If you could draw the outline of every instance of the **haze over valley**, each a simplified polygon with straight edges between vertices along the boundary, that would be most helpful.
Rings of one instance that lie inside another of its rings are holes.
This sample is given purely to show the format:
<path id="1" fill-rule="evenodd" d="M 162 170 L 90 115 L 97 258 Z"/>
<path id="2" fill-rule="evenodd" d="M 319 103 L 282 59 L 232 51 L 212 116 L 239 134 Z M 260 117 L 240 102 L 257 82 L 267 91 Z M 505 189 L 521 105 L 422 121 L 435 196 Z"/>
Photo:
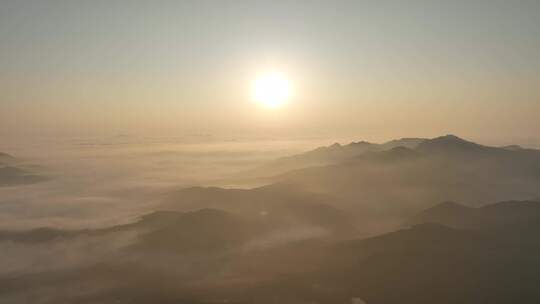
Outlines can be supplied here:
<path id="1" fill-rule="evenodd" d="M 493 147 L 470 142 L 452 134 L 429 139 L 405 138 L 378 144 L 362 141 L 324 146 L 294 154 L 282 150 L 266 152 L 251 150 L 188 152 L 166 150 L 162 152 L 118 151 L 118 156 L 112 156 L 110 147 L 106 148 L 108 157 L 86 157 L 82 154 L 65 154 L 69 160 L 42 165 L 3 154 L 3 168 L 13 168 L 15 175 L 4 174 L 2 188 L 2 227 L 0 233 L 3 261 L 0 266 L 2 285 L 1 300 L 6 303 L 113 302 L 147 303 L 151 301 L 193 303 L 250 302 L 273 303 L 277 299 L 284 303 L 342 303 L 358 296 L 369 303 L 399 303 L 402 297 L 387 293 L 386 289 L 396 289 L 415 303 L 430 303 L 435 299 L 441 303 L 511 300 L 515 293 L 523 294 L 528 304 L 540 299 L 534 283 L 538 279 L 532 265 L 538 265 L 536 233 L 540 220 L 540 151 L 517 146 Z M 118 163 L 140 163 L 145 172 L 133 169 L 125 172 Z M 78 167 L 108 168 L 97 172 L 73 171 L 75 155 Z M 198 175 L 172 173 L 195 165 Z M 243 188 L 226 186 L 239 182 L 239 176 L 245 176 Z M 510 268 L 499 266 L 517 260 L 520 264 Z M 492 280 L 487 274 L 493 272 L 504 281 Z M 411 283 L 395 286 L 395 280 Z M 530 284 L 518 282 L 524 276 Z M 486 296 L 485 289 L 497 289 Z M 461 293 L 450 292 L 450 285 Z"/>
<path id="2" fill-rule="evenodd" d="M 429 304 L 540 304 L 540 0 L 174 0 L 0 0 L 0 304 Z"/>

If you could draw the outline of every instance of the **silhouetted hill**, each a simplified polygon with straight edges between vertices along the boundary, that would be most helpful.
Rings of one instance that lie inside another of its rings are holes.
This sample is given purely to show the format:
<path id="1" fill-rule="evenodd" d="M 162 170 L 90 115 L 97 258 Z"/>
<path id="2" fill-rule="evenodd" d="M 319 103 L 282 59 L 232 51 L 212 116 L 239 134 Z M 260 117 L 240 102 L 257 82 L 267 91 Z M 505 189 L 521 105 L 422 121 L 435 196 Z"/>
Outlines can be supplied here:
<path id="1" fill-rule="evenodd" d="M 200 209 L 200 210 L 183 213 L 160 212 L 143 217 L 141 224 L 148 224 L 149 221 L 159 221 L 160 227 L 149 232 L 141 235 L 135 246 L 138 250 L 153 251 L 175 252 L 185 254 L 213 254 L 229 250 L 241 245 L 261 234 L 265 231 L 264 228 L 250 221 L 223 211 L 215 209 Z"/>
<path id="2" fill-rule="evenodd" d="M 421 138 L 403 138 L 394 140 L 381 144 L 377 144 L 364 141 L 352 142 L 346 145 L 335 143 L 329 146 L 321 147 L 315 149 L 301 154 L 280 158 L 252 171 L 244 173 L 251 176 L 269 176 L 278 174 L 293 170 L 316 166 L 322 166 L 342 162 L 354 158 L 367 152 L 372 152 L 389 150 L 398 147 L 404 147 L 412 149 L 416 148 L 419 144 L 425 140 Z"/>
<path id="3" fill-rule="evenodd" d="M 163 198 L 163 204 L 161 208 L 165 210 L 184 211 L 194 210 L 202 208 L 213 208 L 223 210 L 246 217 L 254 221 L 259 221 L 279 227 L 320 227 L 336 233 L 350 232 L 353 228 L 352 218 L 344 212 L 333 206 L 333 198 L 323 195 L 302 190 L 293 185 L 277 183 L 267 186 L 251 189 L 226 189 L 214 187 L 196 187 L 179 190 L 168 194 Z"/>
<path id="4" fill-rule="evenodd" d="M 352 159 L 331 165 L 307 168 L 291 171 L 275 177 L 274 181 L 295 184 L 304 189 L 335 198 L 333 205 L 345 210 L 355 210 L 360 214 L 376 213 L 379 217 L 385 215 L 389 217 L 399 214 L 409 216 L 429 206 L 435 201 L 458 201 L 468 205 L 479 205 L 492 201 L 518 199 L 528 199 L 540 196 L 540 151 L 526 149 L 514 151 L 480 145 L 452 136 L 444 136 L 421 142 L 416 149 L 398 147 L 390 150 L 366 152 Z"/>
<path id="5" fill-rule="evenodd" d="M 316 256 L 315 261 L 306 256 L 304 259 L 317 264 L 317 270 L 284 279 L 280 278 L 257 288 L 252 294 L 263 294 L 262 290 L 272 291 L 281 295 L 287 295 L 321 303 L 345 303 L 354 297 L 359 297 L 369 303 L 444 303 L 499 303 L 512 302 L 518 294 L 520 303 L 537 303 L 540 299 L 540 292 L 536 286 L 540 281 L 540 243 L 538 239 L 528 238 L 526 242 L 520 240 L 520 232 L 512 232 L 504 237 L 497 233 L 486 233 L 455 229 L 436 224 L 421 224 L 402 230 L 367 239 L 346 241 L 320 248 L 313 247 L 311 256 Z M 456 206 L 447 205 L 443 208 L 455 208 Z"/>
<path id="6" fill-rule="evenodd" d="M 32 184 L 40 182 L 46 180 L 47 178 L 38 174 L 34 172 L 33 168 L 36 167 L 35 165 L 25 164 L 13 156 L 6 153 L 0 152 L 0 186 L 12 186 L 17 185 Z"/>
<path id="7" fill-rule="evenodd" d="M 423 152 L 428 153 L 433 155 L 437 154 L 458 155 L 467 155 L 465 156 L 491 153 L 501 153 L 505 151 L 504 149 L 485 146 L 465 140 L 454 135 L 447 135 L 424 141 L 417 146 L 417 150 Z"/>
<path id="8" fill-rule="evenodd" d="M 455 203 L 444 203 L 428 209 L 420 213 L 409 220 L 407 224 L 412 225 L 420 223 L 436 223 L 450 227 L 462 229 L 487 230 L 499 229 L 513 229 L 531 227 L 537 225 L 540 227 L 540 201 L 508 201 L 488 205 L 477 208 L 466 207 Z"/>
<path id="9" fill-rule="evenodd" d="M 67 229 L 43 227 L 26 230 L 4 230 L 0 231 L 0 242 L 6 241 L 20 243 L 26 243 L 31 244 L 70 240 L 86 236 L 97 236 L 108 235 L 129 230 L 142 232 L 146 232 L 159 229 L 171 223 L 182 219 L 184 213 L 169 211 L 156 211 L 142 216 L 131 223 L 126 224 L 94 229 Z"/>
<path id="10" fill-rule="evenodd" d="M 214 208 L 225 206 L 236 206 L 243 210 L 259 208 L 270 201 L 297 202 L 316 202 L 331 206 L 349 213 L 357 218 L 356 224 L 366 233 L 379 233 L 397 226 L 405 219 L 426 208 L 436 201 L 459 201 L 467 205 L 476 206 L 498 200 L 528 199 L 540 196 L 540 151 L 529 149 L 512 150 L 486 146 L 465 140 L 453 135 L 449 135 L 430 139 L 404 139 L 392 141 L 382 145 L 363 142 L 354 143 L 344 146 L 336 144 L 291 157 L 303 166 L 308 164 L 302 160 L 311 159 L 317 160 L 317 165 L 288 171 L 267 179 L 268 183 L 295 186 L 288 189 L 271 186 L 247 190 L 205 190 L 206 194 L 190 196 L 183 192 L 182 206 L 191 201 L 192 209 L 202 201 Z M 260 191 L 265 188 L 273 188 L 273 191 Z M 329 164 L 323 165 L 322 158 Z M 223 205 L 216 203 L 226 201 Z M 223 197 L 217 198 L 223 192 Z M 255 209 L 250 214 L 256 214 Z"/>
<path id="11" fill-rule="evenodd" d="M 314 284 L 333 290 L 333 295 L 327 295 L 340 302 L 353 297 L 359 297 L 370 303 L 477 303 L 485 302 L 500 303 L 514 299 L 515 295 L 520 294 L 520 303 L 534 303 L 540 299 L 540 293 L 534 286 L 539 280 L 535 270 L 523 267 L 527 265 L 536 269 L 539 265 L 538 248 L 531 249 L 531 252 L 519 251 L 519 247 L 506 246 L 495 238 L 466 231 L 456 230 L 433 224 L 427 224 L 370 239 L 339 245 L 332 249 L 330 255 L 337 262 L 329 264 L 319 275 L 321 279 Z"/>
<path id="12" fill-rule="evenodd" d="M 65 288 L 74 288 L 73 282 L 100 282 L 108 287 L 66 297 L 66 292 L 60 293 L 56 299 L 68 299 L 80 301 L 99 299 L 101 304 L 132 300 L 136 303 L 152 303 L 154 293 L 168 301 L 203 303 L 251 303 L 254 298 L 261 304 L 279 303 L 348 303 L 352 297 L 359 297 L 369 303 L 453 304 L 462 303 L 509 303 L 518 293 L 520 303 L 537 303 L 540 299 L 540 292 L 537 287 L 540 282 L 540 245 L 536 229 L 524 237 L 524 230 L 506 229 L 530 223 L 530 217 L 521 216 L 525 213 L 539 215 L 537 202 L 503 202 L 479 208 L 470 208 L 448 202 L 426 210 L 429 214 L 459 216 L 475 210 L 506 222 L 503 230 L 479 230 L 457 229 L 434 223 L 417 224 L 409 228 L 364 239 L 341 240 L 314 239 L 289 243 L 281 246 L 255 250 L 245 245 L 269 235 L 267 227 L 256 221 L 214 209 L 205 209 L 189 212 L 158 211 L 141 217 L 132 227 L 144 227 L 134 245 L 127 248 L 115 260 L 82 268 L 50 273 L 0 278 L 0 289 L 7 293 L 48 286 L 57 292 Z M 187 191 L 202 193 L 204 188 Z"/>
<path id="13" fill-rule="evenodd" d="M 16 158 L 6 153 L 0 152 L 0 166 L 5 165 L 12 164 L 16 162 Z"/>
<path id="14" fill-rule="evenodd" d="M 315 166 L 319 166 L 338 163 L 339 162 L 359 155 L 369 151 L 376 151 L 380 147 L 376 144 L 362 141 L 360 142 L 355 142 L 345 145 L 341 145 L 338 143 L 324 147 L 320 147 L 310 151 L 301 154 L 280 158 L 267 164 L 243 174 L 243 175 L 256 176 L 270 176 L 293 170 Z"/>
<path id="15" fill-rule="evenodd" d="M 8 186 L 24 184 L 31 184 L 39 182 L 46 180 L 46 178 L 38 175 L 35 175 L 22 169 L 16 167 L 10 166 L 3 166 L 5 167 L 0 166 L 0 186 Z"/>

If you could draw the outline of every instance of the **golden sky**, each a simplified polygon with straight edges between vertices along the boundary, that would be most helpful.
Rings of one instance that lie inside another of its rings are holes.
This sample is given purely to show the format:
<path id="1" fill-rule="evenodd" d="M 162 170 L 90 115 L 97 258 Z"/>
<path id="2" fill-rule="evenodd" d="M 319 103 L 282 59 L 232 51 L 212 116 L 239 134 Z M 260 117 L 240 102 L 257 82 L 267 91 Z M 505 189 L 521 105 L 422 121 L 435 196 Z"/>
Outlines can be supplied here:
<path id="1" fill-rule="evenodd" d="M 376 140 L 407 136 L 433 136 L 449 133 L 496 142 L 540 142 L 540 2 L 536 1 L 144 1 L 8 1 L 0 2 L 0 136 L 71 136 L 133 134 L 173 134 L 206 133 L 226 136 L 281 137 L 339 137 L 348 136 Z M 274 69 L 285 75 L 294 88 L 294 96 L 279 108 L 268 109 L 250 99 L 250 86 L 259 73 Z"/>

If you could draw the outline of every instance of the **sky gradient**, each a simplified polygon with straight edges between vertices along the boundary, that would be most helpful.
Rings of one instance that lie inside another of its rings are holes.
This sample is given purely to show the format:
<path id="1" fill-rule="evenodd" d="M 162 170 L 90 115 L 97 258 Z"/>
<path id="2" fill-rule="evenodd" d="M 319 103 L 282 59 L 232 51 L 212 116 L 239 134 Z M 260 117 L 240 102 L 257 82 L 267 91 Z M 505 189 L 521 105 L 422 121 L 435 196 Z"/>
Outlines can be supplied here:
<path id="1" fill-rule="evenodd" d="M 512 142 L 538 144 L 540 138 L 540 1 L 160 1 L 26 1 L 2 0 L 0 6 L 0 136 L 20 138 L 42 136 L 104 136 L 120 134 L 176 135 L 198 133 L 246 137 L 338 137 L 349 136 L 376 141 L 405 136 L 433 136 L 450 133 L 494 143 Z M 278 70 L 288 75 L 294 86 L 295 96 L 286 106 L 272 110 L 262 108 L 250 100 L 250 84 L 256 75 L 267 70 Z"/>

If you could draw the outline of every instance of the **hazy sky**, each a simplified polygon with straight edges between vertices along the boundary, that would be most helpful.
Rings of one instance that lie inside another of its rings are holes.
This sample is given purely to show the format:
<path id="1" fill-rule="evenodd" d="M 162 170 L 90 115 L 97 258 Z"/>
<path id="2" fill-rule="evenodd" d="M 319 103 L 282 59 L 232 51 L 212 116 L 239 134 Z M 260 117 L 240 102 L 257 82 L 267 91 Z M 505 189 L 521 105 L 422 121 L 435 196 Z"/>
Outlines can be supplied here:
<path id="1" fill-rule="evenodd" d="M 447 132 L 494 142 L 540 142 L 540 1 L 313 1 L 95 1 L 0 0 L 0 135 L 21 138 L 32 136 L 72 136 L 134 134 L 154 134 L 167 135 L 201 133 L 228 136 L 282 137 L 355 136 L 373 140 L 404 136 L 432 136 Z M 250 101 L 250 84 L 257 75 L 269 69 L 282 71 L 293 83 L 295 95 L 285 106 L 271 111 Z"/>

